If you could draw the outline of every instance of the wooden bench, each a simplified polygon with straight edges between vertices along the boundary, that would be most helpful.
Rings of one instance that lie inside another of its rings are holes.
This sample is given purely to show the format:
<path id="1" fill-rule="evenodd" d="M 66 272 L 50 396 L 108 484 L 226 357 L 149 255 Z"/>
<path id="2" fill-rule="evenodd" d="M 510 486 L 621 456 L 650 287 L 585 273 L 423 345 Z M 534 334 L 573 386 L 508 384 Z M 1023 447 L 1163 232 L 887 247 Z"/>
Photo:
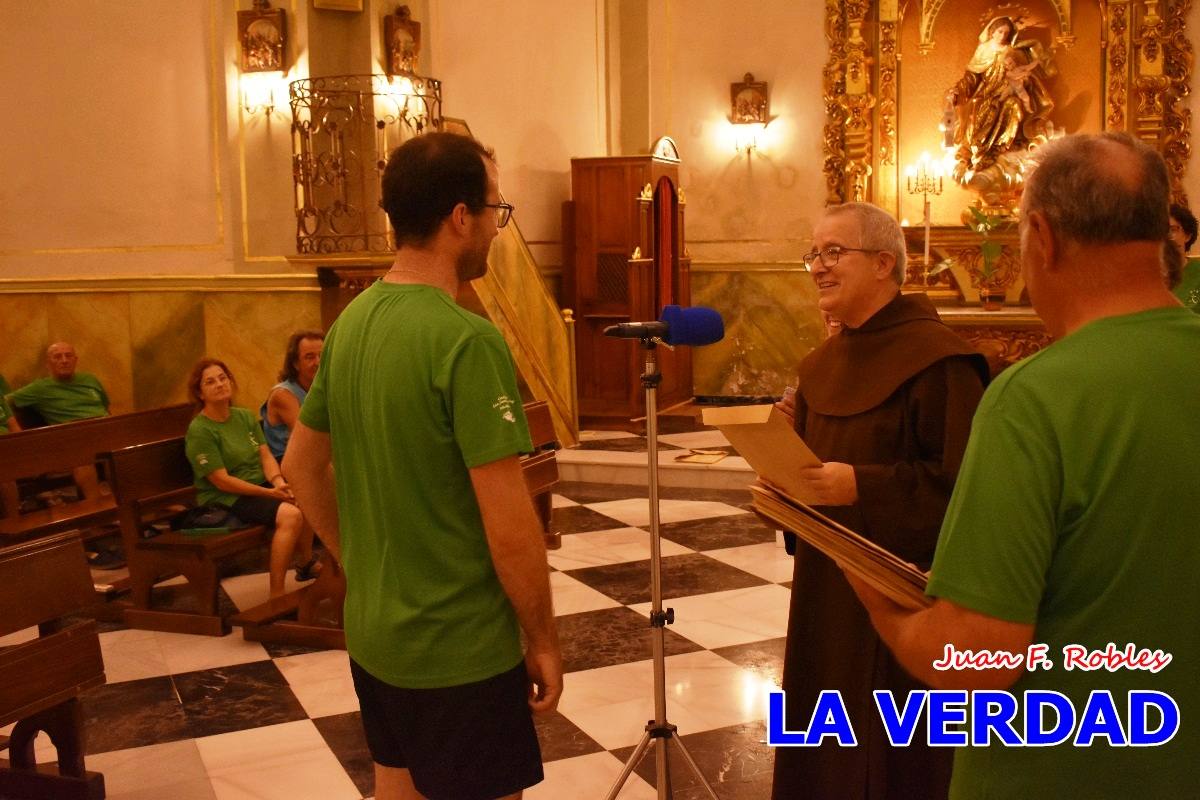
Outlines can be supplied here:
<path id="1" fill-rule="evenodd" d="M 243 637 L 248 640 L 337 649 L 345 649 L 342 609 L 346 589 L 344 574 L 339 566 L 326 551 L 322 557 L 323 569 L 313 583 L 235 615 L 230 622 L 243 628 Z M 540 519 L 547 548 L 556 549 L 561 546 L 561 534 L 550 531 L 552 489 L 559 479 L 554 449 L 558 446 L 548 405 L 544 402 L 532 402 L 524 405 L 535 452 L 521 459 L 522 473 Z"/>
<path id="2" fill-rule="evenodd" d="M 141 443 L 183 435 L 195 413 L 186 403 L 157 409 L 78 421 L 28 430 L 0 436 L 0 484 L 54 472 L 71 472 L 82 467 L 91 467 L 99 454 Z M 20 515 L 13 513 L 0 521 L 0 543 L 10 544 L 69 529 L 83 529 L 117 522 L 116 503 L 111 496 L 99 493 L 97 486 L 91 486 L 87 496 L 80 501 Z"/>
<path id="3" fill-rule="evenodd" d="M 0 797 L 99 800 L 105 796 L 103 775 L 84 771 L 84 726 L 79 694 L 106 681 L 95 621 L 89 620 L 66 625 L 59 619 L 92 603 L 92 584 L 79 535 L 71 531 L 0 549 L 0 636 L 38 625 L 39 637 L 20 644 L 0 649 L 0 726 L 16 722 L 8 743 L 9 761 L 0 760 Z M 46 732 L 57 750 L 58 766 L 36 764 L 34 741 L 39 732 Z"/>
<path id="4" fill-rule="evenodd" d="M 230 625 L 218 612 L 218 567 L 229 558 L 268 543 L 270 530 L 260 525 L 219 534 L 195 535 L 175 531 L 144 539 L 140 531 L 151 521 L 163 517 L 171 506 L 194 504 L 193 471 L 186 457 L 184 438 L 175 438 L 132 446 L 104 454 L 117 511 L 121 535 L 130 574 L 131 600 L 123 615 L 126 625 L 143 629 L 220 636 L 230 632 Z M 185 577 L 196 607 L 193 611 L 155 608 L 152 588 L 158 582 L 179 575 Z"/>

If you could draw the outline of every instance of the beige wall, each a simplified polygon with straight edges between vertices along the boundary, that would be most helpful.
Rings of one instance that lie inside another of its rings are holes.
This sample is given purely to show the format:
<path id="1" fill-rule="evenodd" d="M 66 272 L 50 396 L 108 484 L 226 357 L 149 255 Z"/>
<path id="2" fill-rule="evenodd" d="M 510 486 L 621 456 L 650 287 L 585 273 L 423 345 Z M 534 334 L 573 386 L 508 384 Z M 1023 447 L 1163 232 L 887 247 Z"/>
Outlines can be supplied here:
<path id="1" fill-rule="evenodd" d="M 757 262 L 796 261 L 809 243 L 812 225 L 824 205 L 824 179 L 821 171 L 822 71 L 826 55 L 823 27 L 823 3 L 774 0 L 744 6 L 717 0 L 659 0 L 649 4 L 650 122 L 653 136 L 668 134 L 676 140 L 682 156 L 681 184 L 687 194 L 687 236 L 694 262 Z M 741 80 L 747 71 L 769 84 L 772 121 L 767 128 L 763 148 L 750 155 L 734 153 L 730 123 L 730 84 Z"/>
<path id="2" fill-rule="evenodd" d="M 0 130 L 0 292 L 9 320 L 30 317 L 30 328 L 0 321 L 10 337 L 0 342 L 0 374 L 27 375 L 52 333 L 37 319 L 88 322 L 114 312 L 99 298 L 95 309 L 79 311 L 76 297 L 60 315 L 28 294 L 25 281 L 57 276 L 88 279 L 121 276 L 243 276 L 297 272 L 286 260 L 295 245 L 287 82 L 311 71 L 357 71 L 381 64 L 381 16 L 395 9 L 393 0 L 365 0 L 362 14 L 316 10 L 308 0 L 276 0 L 288 12 L 289 72 L 273 78 L 276 106 L 272 114 L 249 114 L 241 107 L 243 81 L 237 65 L 236 14 L 249 0 L 194 0 L 183 2 L 79 0 L 69 5 L 0 0 L 0 74 L 6 75 L 6 119 Z M 823 204 L 821 73 L 826 56 L 822 3 L 779 0 L 734 5 L 724 0 L 525 0 L 498 4 L 481 0 L 417 0 L 409 4 L 423 27 L 422 71 L 443 80 L 444 113 L 467 120 L 475 134 L 498 150 L 504 195 L 518 207 L 517 219 L 540 267 L 555 287 L 562 258 L 561 203 L 570 197 L 570 157 L 645 151 L 660 134 L 674 136 L 682 155 L 681 183 L 687 197 L 687 239 L 697 270 L 794 270 Z M 759 152 L 735 154 L 728 123 L 729 85 L 748 71 L 770 84 L 772 122 Z M 160 340 L 137 327 L 146 317 L 130 299 L 123 352 L 153 355 L 138 344 Z M 113 371 L 128 370 L 128 403 L 137 404 L 133 366 L 117 360 Z M 1200 178 L 1194 169 L 1184 179 L 1190 196 L 1200 198 Z M 732 354 L 709 374 L 734 374 L 739 366 Z M 1188 17 L 1191 31 L 1200 25 L 1200 3 Z M 806 275 L 795 275 L 780 286 L 805 286 Z M 813 317 L 812 307 L 802 301 L 795 313 Z M 205 323 L 218 324 L 206 300 Z"/>
<path id="3" fill-rule="evenodd" d="M 6 123 L 0 127 L 0 204 L 0 277 L 223 274 L 290 271 L 285 257 L 295 251 L 287 81 L 317 71 L 377 69 L 381 56 L 380 18 L 395 2 L 366 0 L 361 14 L 312 9 L 308 0 L 275 2 L 288 12 L 288 74 L 274 77 L 241 76 L 237 66 L 236 12 L 247 0 L 195 0 L 185 3 L 84 0 L 69 5 L 0 0 L 0 74 L 17 78 L 6 82 Z M 723 0 L 583 0 L 569 4 L 530 0 L 499 5 L 481 0 L 421 0 L 410 4 L 423 27 L 422 69 L 444 81 L 445 113 L 464 118 L 500 155 L 502 181 L 540 267 L 552 273 L 561 265 L 561 203 L 569 197 L 569 158 L 646 149 L 658 135 L 673 135 L 682 151 L 691 253 L 698 263 L 794 261 L 823 203 L 821 70 L 826 56 L 822 3 L 770 0 L 743 7 Z M 748 70 L 770 84 L 772 121 L 762 150 L 749 156 L 733 153 L 728 122 L 728 86 Z M 249 114 L 241 107 L 242 82 L 273 82 L 276 104 L 273 114 Z M 1200 178 L 1192 171 L 1185 182 L 1195 195 Z M 1189 12 L 1192 29 L 1200 22 L 1200 3 Z"/>
<path id="4" fill-rule="evenodd" d="M 503 195 L 517 207 L 516 218 L 539 266 L 552 271 L 561 266 L 561 207 L 570 197 L 570 158 L 607 154 L 604 0 L 577 0 L 565 3 L 532 2 L 498 3 L 487 0 L 430 0 L 430 50 L 432 74 L 443 82 L 443 108 L 445 115 L 465 119 L 476 137 L 497 151 Z"/>

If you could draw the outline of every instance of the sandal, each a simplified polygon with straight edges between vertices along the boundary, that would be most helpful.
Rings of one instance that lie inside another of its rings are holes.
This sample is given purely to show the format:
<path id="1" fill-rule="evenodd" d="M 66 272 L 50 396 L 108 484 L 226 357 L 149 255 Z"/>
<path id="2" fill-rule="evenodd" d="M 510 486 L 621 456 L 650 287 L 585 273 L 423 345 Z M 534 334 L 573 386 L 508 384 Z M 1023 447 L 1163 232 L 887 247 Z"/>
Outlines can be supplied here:
<path id="1" fill-rule="evenodd" d="M 313 580 L 318 576 L 321 570 L 315 568 L 320 566 L 320 557 L 314 554 L 307 563 L 296 568 L 295 577 L 298 582 L 304 582 Z"/>

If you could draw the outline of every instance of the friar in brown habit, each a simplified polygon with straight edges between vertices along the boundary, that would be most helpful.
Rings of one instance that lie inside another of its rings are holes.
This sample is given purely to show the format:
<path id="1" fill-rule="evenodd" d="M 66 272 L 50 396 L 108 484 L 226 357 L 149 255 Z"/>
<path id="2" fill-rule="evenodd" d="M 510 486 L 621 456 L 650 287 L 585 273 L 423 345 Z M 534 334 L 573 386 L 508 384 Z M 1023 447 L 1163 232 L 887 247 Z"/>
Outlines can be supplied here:
<path id="1" fill-rule="evenodd" d="M 987 362 L 942 323 L 927 296 L 900 294 L 905 264 L 904 236 L 893 218 L 874 205 L 854 203 L 829 209 L 814 230 L 814 250 L 804 259 L 818 287 L 820 311 L 843 323 L 840 332 L 834 333 L 801 362 L 796 392 L 780 406 L 794 417 L 795 428 L 824 464 L 804 470 L 801 476 L 819 502 L 818 510 L 905 559 L 927 570 L 967 440 L 971 419 L 987 378 Z M 909 690 L 922 688 L 895 663 L 836 564 L 801 541 L 796 550 L 783 682 L 788 730 L 806 730 L 820 690 L 839 690 L 858 740 L 855 747 L 841 747 L 830 738 L 819 746 L 775 750 L 774 800 L 942 799 L 948 795 L 952 751 L 924 746 L 925 730 L 919 726 L 912 746 L 892 747 L 887 740 L 871 691 L 890 688 L 902 709 Z"/>

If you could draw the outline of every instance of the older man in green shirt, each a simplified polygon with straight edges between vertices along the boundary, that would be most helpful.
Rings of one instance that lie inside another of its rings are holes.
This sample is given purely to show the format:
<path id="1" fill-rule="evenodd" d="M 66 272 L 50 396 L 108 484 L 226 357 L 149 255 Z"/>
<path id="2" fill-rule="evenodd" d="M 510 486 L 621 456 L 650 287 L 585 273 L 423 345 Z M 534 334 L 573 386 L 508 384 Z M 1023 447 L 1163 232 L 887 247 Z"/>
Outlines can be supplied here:
<path id="1" fill-rule="evenodd" d="M 10 395 L 8 399 L 14 408 L 30 408 L 51 425 L 109 415 L 109 399 L 100 381 L 90 373 L 76 371 L 78 358 L 73 346 L 66 342 L 56 342 L 47 349 L 47 364 L 51 377 L 35 380 Z"/>
<path id="2" fill-rule="evenodd" d="M 10 390 L 9 384 L 2 374 L 0 377 L 0 435 L 19 430 L 19 425 L 9 410 L 6 397 Z"/>

